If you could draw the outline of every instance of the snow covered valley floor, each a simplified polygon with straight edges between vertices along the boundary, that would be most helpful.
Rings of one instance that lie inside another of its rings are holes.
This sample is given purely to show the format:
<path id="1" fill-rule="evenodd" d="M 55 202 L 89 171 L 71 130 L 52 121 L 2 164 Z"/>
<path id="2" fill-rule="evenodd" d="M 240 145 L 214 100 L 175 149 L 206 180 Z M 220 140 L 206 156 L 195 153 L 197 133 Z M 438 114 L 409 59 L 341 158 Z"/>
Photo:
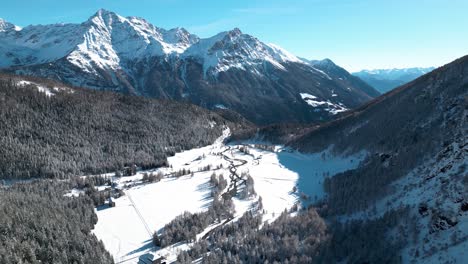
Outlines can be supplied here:
<path id="1" fill-rule="evenodd" d="M 307 155 L 284 149 L 279 146 L 267 146 L 268 150 L 254 145 L 240 144 L 225 145 L 223 141 L 230 131 L 225 131 L 225 135 L 212 145 L 179 153 L 168 159 L 169 167 L 148 171 L 142 171 L 133 176 L 113 178 L 114 185 L 123 190 L 124 195 L 114 200 L 116 207 L 103 206 L 96 209 L 98 221 L 93 232 L 104 244 L 106 248 L 114 257 L 116 263 L 142 263 L 140 259 L 149 253 L 164 257 L 169 263 L 176 260 L 179 250 L 188 250 L 190 243 L 180 243 L 161 249 L 154 247 L 152 243 L 153 232 L 160 230 L 173 219 L 185 212 L 196 213 L 206 211 L 213 201 L 210 179 L 212 174 L 221 175 L 228 183 L 225 191 L 232 187 L 234 177 L 232 175 L 233 169 L 238 176 L 247 173 L 253 178 L 255 194 L 241 200 L 241 195 L 235 195 L 232 199 L 235 209 L 234 219 L 226 219 L 226 222 L 235 221 L 247 211 L 254 210 L 261 196 L 263 208 L 260 212 L 263 216 L 263 221 L 272 221 L 286 210 L 292 212 L 295 205 L 323 197 L 323 178 L 358 166 L 360 161 L 365 158 L 365 152 L 348 157 L 333 157 L 328 151 Z M 166 176 L 157 183 L 142 183 L 144 173 L 159 173 Z M 223 224 L 215 223 L 206 228 L 203 232 L 197 235 L 197 239 L 201 239 L 206 233 Z M 174 176 L 184 170 L 186 175 L 176 177 Z M 239 182 L 238 194 L 242 191 L 242 186 Z M 74 195 L 80 194 L 74 189 Z"/>

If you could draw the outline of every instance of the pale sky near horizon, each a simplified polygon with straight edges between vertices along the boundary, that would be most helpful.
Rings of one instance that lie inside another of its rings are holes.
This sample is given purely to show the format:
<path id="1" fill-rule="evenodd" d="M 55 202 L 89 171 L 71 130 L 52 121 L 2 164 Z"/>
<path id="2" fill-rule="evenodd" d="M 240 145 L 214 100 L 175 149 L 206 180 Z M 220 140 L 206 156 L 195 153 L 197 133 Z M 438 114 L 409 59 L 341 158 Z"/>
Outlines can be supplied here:
<path id="1" fill-rule="evenodd" d="M 156 26 L 168 29 L 180 26 L 201 37 L 208 37 L 220 32 L 239 27 L 243 32 L 257 37 L 262 41 L 279 45 L 300 57 L 311 59 L 329 58 L 339 65 L 350 71 L 366 69 L 441 66 L 457 58 L 468 54 L 468 14 L 468 0 L 293 0 L 216 0 L 84 0 L 76 1 L 42 0 L 19 0 L 11 1 L 1 0 L 0 17 L 10 22 L 23 27 L 32 24 L 45 24 L 67 22 L 77 23 L 85 21 L 101 7 L 124 16 L 136 16 L 144 18 Z"/>

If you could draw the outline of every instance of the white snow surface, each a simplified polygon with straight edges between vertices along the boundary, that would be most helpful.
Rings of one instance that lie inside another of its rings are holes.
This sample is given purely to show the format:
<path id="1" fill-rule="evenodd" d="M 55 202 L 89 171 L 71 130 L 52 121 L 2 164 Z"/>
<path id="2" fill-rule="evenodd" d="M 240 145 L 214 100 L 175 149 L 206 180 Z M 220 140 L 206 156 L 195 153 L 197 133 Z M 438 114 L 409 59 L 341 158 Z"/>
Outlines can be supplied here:
<path id="1" fill-rule="evenodd" d="M 96 209 L 98 221 L 93 232 L 104 244 L 114 257 L 116 262 L 129 263 L 137 263 L 139 256 L 150 253 L 164 256 L 169 260 L 175 260 L 178 250 L 187 250 L 191 245 L 184 243 L 158 250 L 151 245 L 151 235 L 177 216 L 186 211 L 194 213 L 206 210 L 212 201 L 209 179 L 212 173 L 221 174 L 229 182 L 228 162 L 220 155 L 221 151 L 230 158 L 245 160 L 246 164 L 237 168 L 239 176 L 244 170 L 252 176 L 257 195 L 246 199 L 233 198 L 235 209 L 235 221 L 247 211 L 254 209 L 260 196 L 262 197 L 264 221 L 273 221 L 285 210 L 291 209 L 295 204 L 300 203 L 299 196 L 321 198 L 325 195 L 322 186 L 324 178 L 339 172 L 356 167 L 365 156 L 365 152 L 348 157 L 334 157 L 329 150 L 319 153 L 305 155 L 276 146 L 274 152 L 256 148 L 254 144 L 235 144 L 225 145 L 222 140 L 230 134 L 227 129 L 222 136 L 213 145 L 181 152 L 167 159 L 172 168 L 161 168 L 156 170 L 168 175 L 183 168 L 195 171 L 192 175 L 183 176 L 179 178 L 167 177 L 158 183 L 141 184 L 142 172 L 134 176 L 115 179 L 119 186 L 124 189 L 126 195 L 115 200 L 116 207 L 110 208 L 106 206 Z M 222 169 L 201 172 L 195 172 L 206 165 L 217 166 L 223 164 Z M 213 224 L 196 237 L 200 238 L 210 230 L 216 228 L 220 224 Z M 239 146 L 248 147 L 249 155 L 239 151 Z M 304 201 L 305 204 L 312 202 L 311 198 Z M 294 187 L 299 189 L 294 193 Z"/>
<path id="2" fill-rule="evenodd" d="M 23 80 L 16 83 L 20 86 L 27 86 L 29 85 L 36 86 L 37 90 L 40 92 L 44 93 L 49 97 L 53 96 L 55 94 L 49 88 L 39 85 L 35 83 Z"/>
<path id="3" fill-rule="evenodd" d="M 228 109 L 225 105 L 221 104 L 217 104 L 213 107 L 220 109 Z"/>
<path id="4" fill-rule="evenodd" d="M 29 26 L 19 31 L 5 30 L 11 27 L 4 23 L 0 22 L 0 67 L 6 67 L 18 65 L 30 65 L 49 62 L 65 58 L 73 64 L 89 72 L 94 72 L 96 67 L 103 69 L 120 69 L 122 61 L 132 60 L 136 58 L 144 58 L 154 56 L 162 56 L 174 53 L 181 53 L 192 44 L 198 41 L 198 37 L 189 33 L 184 29 L 178 28 L 167 30 L 157 28 L 141 18 L 131 17 L 126 18 L 114 13 L 101 9 L 87 21 L 80 24 L 66 24 L 40 25 Z"/>
<path id="5" fill-rule="evenodd" d="M 28 86 L 36 87 L 37 90 L 42 93 L 49 97 L 54 96 L 56 92 L 64 91 L 69 93 L 73 93 L 73 90 L 65 87 L 46 87 L 33 82 L 24 80 L 21 80 L 17 82 L 17 85 L 23 87 L 30 87 Z"/>
<path id="6" fill-rule="evenodd" d="M 108 71 L 125 70 L 126 64 L 136 61 L 158 56 L 166 57 L 173 56 L 179 56 L 183 58 L 193 57 L 203 63 L 205 73 L 209 71 L 215 74 L 234 68 L 249 70 L 259 75 L 266 61 L 281 70 L 285 70 L 284 63 L 293 62 L 306 64 L 303 60 L 274 44 L 266 44 L 254 37 L 243 33 L 237 28 L 230 31 L 220 33 L 212 37 L 201 39 L 182 28 L 167 30 L 154 26 L 144 19 L 135 17 L 124 17 L 112 12 L 101 9 L 86 21 L 80 24 L 60 24 L 28 26 L 21 30 L 10 23 L 0 20 L 0 67 L 20 66 L 54 62 L 63 58 L 86 72 L 98 74 L 98 69 L 103 69 Z"/>
<path id="7" fill-rule="evenodd" d="M 77 197 L 86 193 L 82 190 L 76 189 L 71 189 L 73 190 L 69 190 L 71 191 L 67 193 L 63 196 L 70 197 Z"/>
<path id="8" fill-rule="evenodd" d="M 271 63 L 275 67 L 282 70 L 286 70 L 282 63 L 291 62 L 304 63 L 302 60 L 280 47 L 274 44 L 266 44 L 251 35 L 244 34 L 236 28 L 230 31 L 220 33 L 210 38 L 202 39 L 190 47 L 183 55 L 183 57 L 194 57 L 202 59 L 205 73 L 210 70 L 215 74 L 234 68 L 245 70 L 260 66 L 267 62 Z M 255 72 L 259 74 L 259 71 L 253 71 Z"/>
<path id="9" fill-rule="evenodd" d="M 311 106 L 316 108 L 319 107 L 324 110 L 334 115 L 348 110 L 349 109 L 345 107 L 340 103 L 334 103 L 329 100 L 324 100 L 317 97 L 313 95 L 306 93 L 300 93 L 301 98 L 308 104 Z M 332 93 L 332 97 L 336 97 L 337 95 Z"/>
<path id="10" fill-rule="evenodd" d="M 6 21 L 5 20 L 0 18 L 0 32 L 11 31 L 11 30 L 16 31 L 20 31 L 21 29 L 22 28 Z"/>

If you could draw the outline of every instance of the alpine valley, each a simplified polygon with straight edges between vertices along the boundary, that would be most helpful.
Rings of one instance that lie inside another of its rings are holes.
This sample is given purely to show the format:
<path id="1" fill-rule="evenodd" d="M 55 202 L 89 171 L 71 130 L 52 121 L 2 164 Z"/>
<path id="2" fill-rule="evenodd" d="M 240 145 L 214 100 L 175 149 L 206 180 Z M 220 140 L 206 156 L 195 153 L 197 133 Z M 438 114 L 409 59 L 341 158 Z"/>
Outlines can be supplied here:
<path id="1" fill-rule="evenodd" d="M 74 263 L 78 264 L 245 263 L 346 263 L 465 264 L 468 256 L 468 54 L 436 69 L 378 70 L 360 73 L 395 80 L 408 73 L 401 85 L 382 94 L 328 59 L 312 60 L 300 58 L 273 44 L 267 44 L 236 29 L 203 39 L 181 28 L 166 30 L 154 26 L 141 18 L 125 17 L 102 9 L 82 24 L 60 24 L 19 27 L 0 19 L 0 264 Z"/>

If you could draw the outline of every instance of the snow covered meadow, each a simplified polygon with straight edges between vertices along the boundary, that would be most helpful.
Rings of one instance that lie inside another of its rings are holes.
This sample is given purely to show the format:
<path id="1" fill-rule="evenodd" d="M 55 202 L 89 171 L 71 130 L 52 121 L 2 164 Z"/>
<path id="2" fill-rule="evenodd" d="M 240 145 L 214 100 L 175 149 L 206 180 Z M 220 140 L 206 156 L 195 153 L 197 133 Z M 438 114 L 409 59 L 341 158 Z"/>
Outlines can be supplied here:
<path id="1" fill-rule="evenodd" d="M 253 209 L 261 196 L 263 207 L 263 221 L 274 221 L 283 211 L 292 209 L 295 204 L 306 203 L 324 196 L 322 184 L 325 177 L 356 167 L 365 156 L 364 152 L 350 157 L 333 157 L 328 151 L 307 155 L 285 149 L 280 146 L 269 146 L 273 151 L 256 148 L 254 144 L 224 144 L 223 140 L 230 134 L 227 129 L 223 136 L 210 146 L 185 151 L 169 158 L 169 167 L 138 173 L 134 176 L 115 178 L 114 182 L 124 191 L 125 195 L 115 200 L 115 207 L 104 206 L 97 208 L 98 222 L 93 232 L 104 244 L 114 257 L 116 263 L 138 263 L 140 256 L 150 253 L 164 257 L 170 262 L 175 260 L 178 252 L 189 248 L 191 244 L 181 243 L 162 249 L 155 248 L 152 243 L 152 235 L 176 217 L 187 211 L 193 213 L 206 211 L 213 201 L 210 177 L 213 173 L 220 175 L 230 184 L 230 160 L 238 163 L 237 171 L 239 175 L 245 171 L 253 178 L 256 195 L 242 200 L 239 195 L 232 198 L 235 209 L 233 222 L 247 211 Z M 143 174 L 148 172 L 161 173 L 166 175 L 161 181 L 154 183 L 142 183 Z M 213 224 L 196 237 L 200 239 L 211 229 L 215 228 L 220 224 Z M 171 176 L 182 170 L 191 170 L 189 174 L 178 177 Z M 208 165 L 212 166 L 207 170 Z"/>

